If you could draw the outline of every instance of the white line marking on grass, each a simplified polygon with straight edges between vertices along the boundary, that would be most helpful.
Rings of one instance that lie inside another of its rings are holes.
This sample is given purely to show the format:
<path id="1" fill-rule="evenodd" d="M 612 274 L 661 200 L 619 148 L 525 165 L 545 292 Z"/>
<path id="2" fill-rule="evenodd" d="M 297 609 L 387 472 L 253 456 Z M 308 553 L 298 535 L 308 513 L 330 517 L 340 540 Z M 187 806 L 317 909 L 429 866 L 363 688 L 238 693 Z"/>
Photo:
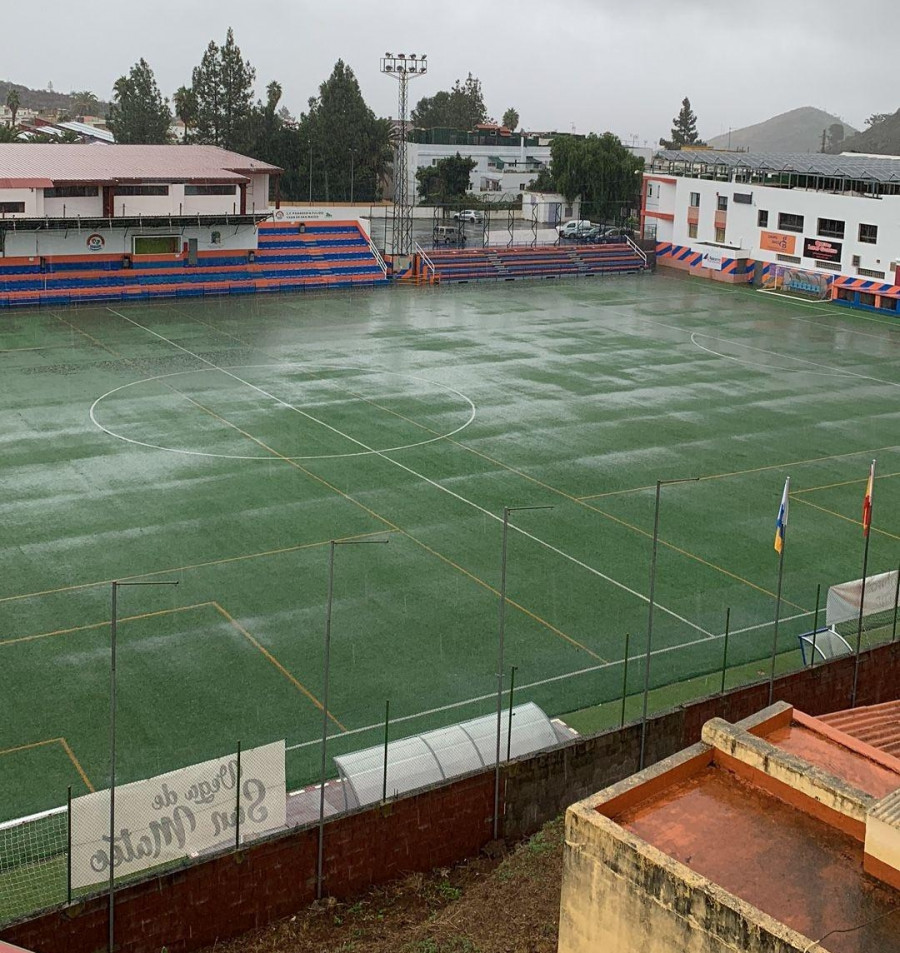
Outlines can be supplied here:
<path id="1" fill-rule="evenodd" d="M 334 370 L 360 370 L 370 373 L 383 374 L 429 384 L 439 389 L 457 396 L 469 406 L 470 412 L 466 421 L 455 429 L 447 433 L 414 443 L 377 450 L 337 454 L 328 454 L 285 457 L 290 460 L 301 461 L 355 457 L 379 453 L 395 452 L 414 448 L 455 436 L 468 427 L 475 419 L 477 412 L 474 402 L 464 394 L 454 388 L 424 378 L 352 365 L 313 364 L 305 362 L 292 362 L 279 364 L 239 365 L 247 369 L 279 367 L 324 368 Z M 208 452 L 162 446 L 128 437 L 110 429 L 99 422 L 95 412 L 100 403 L 119 392 L 138 385 L 193 374 L 223 371 L 227 369 L 214 366 L 201 371 L 181 371 L 137 380 L 113 389 L 98 397 L 91 406 L 89 414 L 94 425 L 107 434 L 128 443 L 149 448 L 178 454 L 227 459 L 248 460 L 272 460 L 271 455 L 244 455 Z M 188 396 L 175 388 L 171 390 L 182 396 Z"/>
<path id="2" fill-rule="evenodd" d="M 385 452 L 370 447 L 360 440 L 315 417 L 236 375 L 156 332 L 112 309 L 108 309 L 111 313 L 196 359 L 211 368 L 219 371 L 282 406 L 360 447 L 368 453 L 377 456 L 421 481 L 492 519 L 502 523 L 502 517 L 453 491 L 401 462 L 386 456 Z M 649 603 L 648 597 L 521 528 L 510 523 L 511 529 L 534 542 L 645 603 Z M 692 629 L 708 637 L 711 633 L 661 604 L 656 602 L 656 608 Z"/>
<path id="3" fill-rule="evenodd" d="M 699 337 L 712 337 L 701 332 L 691 332 L 690 337 L 691 343 L 701 350 L 711 355 L 738 363 L 743 366 L 771 369 L 780 371 L 791 370 L 795 373 L 805 372 L 814 373 L 818 376 L 833 376 L 837 377 L 854 376 L 841 371 L 827 371 L 807 369 L 791 369 L 781 365 L 766 363 L 759 361 L 753 361 L 726 354 L 700 344 L 695 338 Z M 748 345 L 733 341 L 725 342 L 737 347 L 751 347 Z M 786 360 L 800 360 L 789 355 L 783 354 L 781 356 Z M 714 338 L 718 341 L 723 339 Z"/>
<path id="4" fill-rule="evenodd" d="M 459 701 L 391 719 L 391 725 L 407 722 L 495 699 L 498 694 L 494 691 Z M 521 692 L 622 665 L 625 659 L 618 659 L 516 686 L 516 691 Z M 724 638 L 724 633 L 651 651 L 651 656 L 655 657 Z M 384 728 L 384 723 L 380 722 L 353 729 L 334 737 L 342 738 Z M 774 622 L 765 622 L 730 631 L 729 638 L 771 626 Z M 285 750 L 290 751 L 301 749 L 321 744 L 321 736 L 311 740 L 287 746 Z M 813 611 L 808 611 L 781 618 L 780 622 L 785 623 L 813 615 Z M 644 652 L 628 657 L 629 662 L 642 661 L 647 657 Z M 690 678 L 700 677 L 696 674 Z M 508 689 L 504 694 L 508 695 Z"/>

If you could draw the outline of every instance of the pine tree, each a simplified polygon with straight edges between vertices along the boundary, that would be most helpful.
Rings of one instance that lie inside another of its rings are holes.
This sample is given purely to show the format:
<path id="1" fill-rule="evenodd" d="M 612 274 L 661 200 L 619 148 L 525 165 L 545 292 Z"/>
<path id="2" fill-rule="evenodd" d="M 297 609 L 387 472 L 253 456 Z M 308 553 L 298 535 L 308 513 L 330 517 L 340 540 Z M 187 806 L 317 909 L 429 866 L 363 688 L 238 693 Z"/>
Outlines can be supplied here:
<path id="1" fill-rule="evenodd" d="M 685 97 L 682 102 L 681 109 L 678 114 L 673 120 L 670 143 L 670 148 L 680 148 L 686 146 L 705 144 L 700 140 L 697 131 L 697 118 L 692 110 L 689 98 Z"/>
<path id="2" fill-rule="evenodd" d="M 167 100 L 162 97 L 152 70 L 143 58 L 130 69 L 128 76 L 119 77 L 114 86 L 114 98 L 109 110 L 108 124 L 118 143 L 125 144 L 143 143 L 148 144 L 161 144 L 170 141 L 171 112 Z"/>
<path id="3" fill-rule="evenodd" d="M 220 47 L 211 40 L 199 65 L 193 71 L 191 88 L 196 101 L 196 124 L 193 141 L 213 145 L 239 152 L 246 144 L 253 100 L 253 85 L 256 74 L 249 62 L 243 60 L 240 48 L 235 43 L 233 30 L 229 27 L 224 45 Z"/>

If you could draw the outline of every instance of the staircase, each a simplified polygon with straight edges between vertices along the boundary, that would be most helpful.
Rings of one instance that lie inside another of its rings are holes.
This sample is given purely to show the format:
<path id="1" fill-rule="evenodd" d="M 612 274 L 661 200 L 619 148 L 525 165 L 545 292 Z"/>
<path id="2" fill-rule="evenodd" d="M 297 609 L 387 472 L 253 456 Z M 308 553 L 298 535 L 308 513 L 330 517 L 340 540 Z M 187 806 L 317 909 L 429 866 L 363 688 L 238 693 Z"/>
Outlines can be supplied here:
<path id="1" fill-rule="evenodd" d="M 40 258 L 0 258 L 0 307 L 49 304 L 66 305 L 78 302 L 138 300 L 161 296 L 175 297 L 335 288 L 388 284 L 383 265 L 356 221 L 319 223 L 260 222 L 256 249 L 198 252 L 196 265 L 191 265 L 187 254 L 135 256 L 112 255 L 62 256 Z"/>

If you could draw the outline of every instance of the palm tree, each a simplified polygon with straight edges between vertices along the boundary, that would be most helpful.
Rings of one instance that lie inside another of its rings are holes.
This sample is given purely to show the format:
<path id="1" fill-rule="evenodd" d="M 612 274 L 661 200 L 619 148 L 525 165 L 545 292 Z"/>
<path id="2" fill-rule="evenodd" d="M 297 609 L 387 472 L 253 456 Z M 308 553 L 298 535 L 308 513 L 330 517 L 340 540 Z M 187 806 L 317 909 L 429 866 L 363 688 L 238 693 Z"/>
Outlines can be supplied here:
<path id="1" fill-rule="evenodd" d="M 9 109 L 11 113 L 11 125 L 13 129 L 16 127 L 17 114 L 20 107 L 20 99 L 18 91 L 14 88 L 9 89 L 6 99 L 6 105 Z"/>
<path id="2" fill-rule="evenodd" d="M 188 141 L 190 128 L 196 125 L 197 107 L 197 100 L 196 95 L 191 87 L 182 86 L 173 94 L 173 104 L 176 115 L 185 126 L 185 140 Z"/>
<path id="3" fill-rule="evenodd" d="M 93 115 L 99 105 L 99 99 L 91 90 L 83 90 L 81 91 L 74 91 L 69 94 L 72 103 L 71 112 L 75 116 Z"/>

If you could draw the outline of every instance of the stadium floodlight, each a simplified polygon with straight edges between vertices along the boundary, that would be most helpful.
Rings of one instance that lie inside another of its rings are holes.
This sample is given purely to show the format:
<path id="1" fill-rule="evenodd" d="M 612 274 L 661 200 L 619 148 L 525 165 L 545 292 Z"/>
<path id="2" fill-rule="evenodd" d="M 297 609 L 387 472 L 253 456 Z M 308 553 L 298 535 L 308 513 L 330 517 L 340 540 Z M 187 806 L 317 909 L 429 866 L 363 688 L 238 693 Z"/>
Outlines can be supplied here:
<path id="1" fill-rule="evenodd" d="M 407 129 L 408 103 L 408 82 L 427 72 L 426 54 L 406 54 L 401 52 L 394 55 L 387 52 L 380 62 L 381 72 L 398 80 L 398 130 L 394 166 L 394 203 L 392 233 L 390 247 L 392 255 L 409 256 L 412 248 L 412 207 L 413 201 L 410 197 L 410 189 L 408 168 Z M 389 243 L 385 235 L 385 247 Z"/>
<path id="2" fill-rule="evenodd" d="M 329 684 L 330 652 L 333 600 L 335 552 L 337 546 L 377 544 L 387 544 L 390 540 L 386 538 L 374 539 L 331 539 L 329 549 L 329 562 L 324 643 L 323 697 L 322 701 L 323 723 L 321 750 L 321 766 L 319 812 L 317 870 L 317 899 L 321 899 L 323 891 L 324 823 L 324 812 L 327 759 L 326 755 L 327 747 L 329 712 Z"/>

